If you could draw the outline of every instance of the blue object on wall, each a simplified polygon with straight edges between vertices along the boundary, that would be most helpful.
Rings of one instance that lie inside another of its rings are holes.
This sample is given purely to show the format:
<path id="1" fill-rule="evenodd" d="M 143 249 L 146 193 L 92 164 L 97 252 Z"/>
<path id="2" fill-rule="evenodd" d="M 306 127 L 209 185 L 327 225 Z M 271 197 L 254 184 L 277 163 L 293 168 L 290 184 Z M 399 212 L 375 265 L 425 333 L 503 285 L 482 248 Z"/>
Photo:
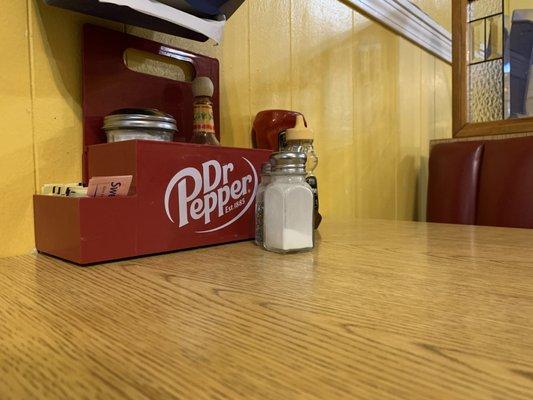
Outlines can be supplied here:
<path id="1" fill-rule="evenodd" d="M 201 12 L 213 16 L 221 14 L 220 8 L 228 0 L 186 0 L 192 7 Z"/>

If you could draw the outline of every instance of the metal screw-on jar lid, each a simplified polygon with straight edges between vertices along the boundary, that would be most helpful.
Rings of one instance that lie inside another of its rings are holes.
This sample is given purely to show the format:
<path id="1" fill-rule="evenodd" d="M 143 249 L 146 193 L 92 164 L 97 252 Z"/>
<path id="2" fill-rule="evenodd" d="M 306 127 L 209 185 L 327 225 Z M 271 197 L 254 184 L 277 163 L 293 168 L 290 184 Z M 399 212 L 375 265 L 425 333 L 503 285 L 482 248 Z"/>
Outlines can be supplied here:
<path id="1" fill-rule="evenodd" d="M 305 173 L 305 168 L 307 157 L 305 153 L 297 152 L 279 152 L 271 154 L 270 161 L 272 165 L 272 172 L 293 173 Z"/>
<path id="2" fill-rule="evenodd" d="M 114 111 L 109 115 L 104 118 L 104 124 L 103 129 L 107 131 L 121 129 L 155 129 L 175 132 L 177 131 L 176 120 L 170 115 L 155 109 L 140 109 L 128 108 Z"/>

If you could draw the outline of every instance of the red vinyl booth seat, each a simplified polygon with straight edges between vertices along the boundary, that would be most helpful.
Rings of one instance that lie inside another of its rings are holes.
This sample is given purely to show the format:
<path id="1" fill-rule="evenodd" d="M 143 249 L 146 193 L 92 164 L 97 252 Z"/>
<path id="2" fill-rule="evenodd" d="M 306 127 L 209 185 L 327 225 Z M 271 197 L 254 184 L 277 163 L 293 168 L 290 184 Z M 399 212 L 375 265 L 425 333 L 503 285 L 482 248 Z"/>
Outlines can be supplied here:
<path id="1" fill-rule="evenodd" d="M 533 228 L 533 137 L 467 142 L 442 143 L 434 146 L 431 152 L 429 163 L 428 205 L 427 220 L 431 222 L 484 225 L 510 227 Z"/>
<path id="2" fill-rule="evenodd" d="M 428 221 L 435 222 L 467 224 L 475 224 L 476 216 L 477 191 L 479 179 L 480 166 L 483 154 L 483 143 L 479 142 L 452 143 L 438 144 L 432 149 L 429 161 L 428 203 L 427 216 Z"/>

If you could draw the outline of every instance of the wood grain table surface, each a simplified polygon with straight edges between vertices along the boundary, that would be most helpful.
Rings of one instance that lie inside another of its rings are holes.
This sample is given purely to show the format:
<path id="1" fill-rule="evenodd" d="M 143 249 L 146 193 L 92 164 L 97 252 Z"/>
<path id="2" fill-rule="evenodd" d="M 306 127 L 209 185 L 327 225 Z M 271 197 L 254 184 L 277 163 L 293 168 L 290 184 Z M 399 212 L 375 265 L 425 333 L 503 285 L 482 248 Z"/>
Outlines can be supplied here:
<path id="1" fill-rule="evenodd" d="M 320 241 L 314 252 L 284 256 L 265 252 L 246 242 L 81 268 L 39 254 L 0 260 L 0 400 L 11 399 L 439 399 L 533 399 L 533 230 L 443 225 L 408 222 L 362 221 L 351 224 L 325 223 L 320 230 Z"/>

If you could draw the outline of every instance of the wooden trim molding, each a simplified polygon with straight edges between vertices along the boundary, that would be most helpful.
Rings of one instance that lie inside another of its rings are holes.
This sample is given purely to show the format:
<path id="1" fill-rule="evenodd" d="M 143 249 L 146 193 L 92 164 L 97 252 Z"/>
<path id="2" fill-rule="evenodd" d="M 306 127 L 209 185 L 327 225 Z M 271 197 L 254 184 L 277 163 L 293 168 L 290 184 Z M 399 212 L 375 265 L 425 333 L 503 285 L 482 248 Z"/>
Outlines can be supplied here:
<path id="1" fill-rule="evenodd" d="M 453 137 L 470 137 L 488 135 L 500 135 L 520 133 L 533 132 L 533 117 L 513 119 L 503 119 L 498 121 L 481 123 L 468 123 L 468 105 L 467 92 L 468 86 L 467 77 L 467 17 L 466 13 L 468 0 L 452 0 L 452 8 L 453 64 L 452 78 L 453 98 Z"/>
<path id="2" fill-rule="evenodd" d="M 452 72 L 452 82 L 453 104 L 452 108 L 453 122 L 452 124 L 453 128 L 454 136 L 458 135 L 467 123 L 468 118 L 467 91 L 467 73 L 466 56 L 467 52 L 466 47 L 466 22 L 467 18 L 466 11 L 466 0 L 452 0 L 452 31 L 453 39 Z"/>
<path id="3" fill-rule="evenodd" d="M 451 64 L 452 60 L 452 38 L 451 33 L 441 26 L 419 8 L 407 0 L 340 0 L 344 3 L 356 10 L 368 16 L 428 51 L 446 62 Z"/>
<path id="4" fill-rule="evenodd" d="M 510 134 L 532 132 L 533 130 L 533 117 L 527 117 L 529 118 L 507 119 L 492 122 L 478 123 L 465 123 L 462 128 L 457 131 L 454 131 L 454 137 L 467 137 L 489 135 L 505 135 Z"/>
<path id="5" fill-rule="evenodd" d="M 508 139 L 527 137 L 533 136 L 533 132 L 526 132 L 522 133 L 509 134 L 495 135 L 474 136 L 466 137 L 460 137 L 441 139 L 434 139 L 430 141 L 430 149 L 434 146 L 438 144 L 445 143 L 458 143 L 474 141 L 492 141 Z"/>

